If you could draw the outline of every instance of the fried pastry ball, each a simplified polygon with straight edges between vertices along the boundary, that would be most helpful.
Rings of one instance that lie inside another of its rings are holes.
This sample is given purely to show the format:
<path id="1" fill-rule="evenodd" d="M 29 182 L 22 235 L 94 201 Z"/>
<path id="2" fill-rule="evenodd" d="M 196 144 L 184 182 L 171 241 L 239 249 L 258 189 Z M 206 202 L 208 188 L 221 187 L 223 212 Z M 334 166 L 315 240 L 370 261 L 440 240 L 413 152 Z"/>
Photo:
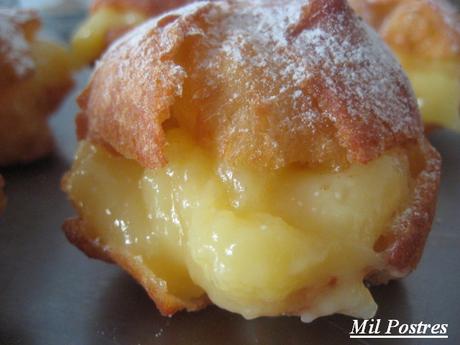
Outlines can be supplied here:
<path id="1" fill-rule="evenodd" d="M 83 66 L 92 62 L 101 55 L 110 43 L 127 31 L 151 17 L 193 1 L 194 0 L 93 0 L 91 5 L 89 17 L 82 23 L 75 33 L 72 40 L 72 48 L 76 66 Z"/>
<path id="2" fill-rule="evenodd" d="M 446 127 L 460 132 L 460 15 L 447 0 L 350 0 L 351 4 L 358 13 L 375 28 L 397 56 L 410 80 L 417 96 L 423 119 L 428 127 L 437 126 Z"/>
<path id="3" fill-rule="evenodd" d="M 328 314 L 339 313 L 366 318 L 374 316 L 377 307 L 364 281 L 380 283 L 407 275 L 418 264 L 433 217 L 440 173 L 440 156 L 425 137 L 414 93 L 401 68 L 376 33 L 355 15 L 345 0 L 199 2 L 149 20 L 113 44 L 96 67 L 88 85 L 78 99 L 81 111 L 76 120 L 80 145 L 73 165 L 62 184 L 79 215 L 63 225 L 68 239 L 89 256 L 118 263 L 143 286 L 165 316 L 183 309 L 197 310 L 211 303 L 249 318 L 296 314 L 306 321 Z"/>
<path id="4" fill-rule="evenodd" d="M 0 166 L 29 162 L 42 157 L 52 150 L 53 142 L 46 118 L 54 111 L 73 84 L 70 69 L 70 56 L 64 48 L 54 43 L 44 41 L 35 37 L 40 25 L 39 19 L 35 13 L 31 11 L 0 9 Z"/>

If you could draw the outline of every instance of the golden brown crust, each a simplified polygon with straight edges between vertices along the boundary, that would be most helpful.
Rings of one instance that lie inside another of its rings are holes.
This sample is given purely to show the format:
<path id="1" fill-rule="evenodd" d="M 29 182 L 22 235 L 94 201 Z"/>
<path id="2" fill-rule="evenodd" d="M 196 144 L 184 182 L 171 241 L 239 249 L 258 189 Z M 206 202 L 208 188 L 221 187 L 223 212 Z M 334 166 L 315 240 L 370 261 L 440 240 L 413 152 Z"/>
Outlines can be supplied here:
<path id="1" fill-rule="evenodd" d="M 6 197 L 3 190 L 5 184 L 4 181 L 3 177 L 0 174 L 0 215 L 2 214 L 4 209 L 6 205 Z"/>
<path id="2" fill-rule="evenodd" d="M 352 13 L 344 0 L 289 3 L 290 10 L 301 14 L 297 19 L 278 10 L 287 4 L 265 2 L 262 8 L 241 2 L 233 4 L 201 3 L 189 6 L 143 24 L 112 46 L 96 67 L 91 81 L 78 100 L 81 110 L 77 123 L 80 139 L 87 138 L 110 147 L 125 157 L 136 160 L 143 166 L 154 168 L 166 164 L 163 152 L 165 141 L 163 123 L 172 118 L 191 132 L 201 144 L 206 144 L 231 163 L 249 162 L 257 166 L 278 168 L 295 162 L 312 166 L 341 164 L 344 160 L 366 162 L 377 157 L 385 151 L 421 136 L 422 128 L 416 103 L 408 81 L 389 52 Z M 269 33 L 259 32 L 253 26 L 261 20 Z"/>
<path id="3" fill-rule="evenodd" d="M 440 180 L 441 170 L 441 156 L 424 137 L 417 145 L 417 149 L 411 158 L 415 175 L 413 185 L 413 190 L 408 204 L 394 219 L 387 232 L 376 242 L 375 249 L 384 256 L 387 265 L 382 271 L 371 271 L 365 279 L 376 285 L 388 282 L 388 280 L 402 278 L 415 269 L 422 255 L 425 244 L 432 225 L 436 208 L 436 203 Z"/>
<path id="4" fill-rule="evenodd" d="M 349 0 L 352 7 L 379 32 L 382 37 L 392 48 L 401 53 L 412 54 L 418 57 L 439 58 L 460 58 L 460 16 L 453 6 L 446 0 Z"/>
<path id="5" fill-rule="evenodd" d="M 183 300 L 169 293 L 165 287 L 161 285 L 160 281 L 155 275 L 143 262 L 138 260 L 127 251 L 118 251 L 85 237 L 88 232 L 84 228 L 88 226 L 83 219 L 70 219 L 65 222 L 63 226 L 64 231 L 69 241 L 90 257 L 106 261 L 107 262 L 113 262 L 117 264 L 129 273 L 138 283 L 142 285 L 150 297 L 155 303 L 162 315 L 166 316 L 170 316 L 181 310 L 196 311 L 205 308 L 210 302 L 206 295 L 193 300 Z"/>
<path id="6" fill-rule="evenodd" d="M 43 83 L 34 85 L 35 81 L 33 78 L 22 82 L 10 88 L 2 90 L 0 97 L 0 166 L 5 166 L 20 163 L 28 163 L 45 156 L 51 152 L 54 146 L 53 138 L 49 128 L 47 119 L 57 108 L 67 93 L 73 87 L 73 82 L 70 75 L 58 82 L 50 83 Z M 26 101 L 23 97 L 29 97 Z"/>
<path id="7" fill-rule="evenodd" d="M 392 228 L 393 235 L 396 239 L 385 251 L 388 264 L 399 271 L 408 273 L 415 268 L 421 257 L 427 237 L 430 231 L 436 209 L 436 204 L 441 172 L 441 158 L 439 153 L 433 147 L 426 139 L 419 143 L 422 157 L 425 165 L 414 181 L 415 185 L 410 204 L 394 221 Z"/>

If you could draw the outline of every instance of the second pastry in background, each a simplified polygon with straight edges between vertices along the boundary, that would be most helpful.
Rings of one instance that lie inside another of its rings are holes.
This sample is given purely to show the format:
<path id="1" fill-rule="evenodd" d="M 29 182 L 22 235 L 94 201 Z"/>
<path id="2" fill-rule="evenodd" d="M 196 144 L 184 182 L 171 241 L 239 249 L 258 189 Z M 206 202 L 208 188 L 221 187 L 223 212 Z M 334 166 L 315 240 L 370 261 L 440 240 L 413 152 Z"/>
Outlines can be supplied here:
<path id="1" fill-rule="evenodd" d="M 58 106 L 73 85 L 71 73 L 71 60 L 70 55 L 65 48 L 57 44 L 37 38 L 37 33 L 40 27 L 40 21 L 38 16 L 34 11 L 22 10 L 0 9 L 0 166 L 22 163 L 27 163 L 45 156 L 53 150 L 53 141 L 47 118 Z"/>
<path id="2" fill-rule="evenodd" d="M 424 122 L 428 128 L 435 126 L 449 128 L 460 132 L 460 17 L 458 11 L 446 0 L 348 0 L 353 8 L 368 22 L 376 29 L 398 58 L 409 78 L 416 93 Z"/>

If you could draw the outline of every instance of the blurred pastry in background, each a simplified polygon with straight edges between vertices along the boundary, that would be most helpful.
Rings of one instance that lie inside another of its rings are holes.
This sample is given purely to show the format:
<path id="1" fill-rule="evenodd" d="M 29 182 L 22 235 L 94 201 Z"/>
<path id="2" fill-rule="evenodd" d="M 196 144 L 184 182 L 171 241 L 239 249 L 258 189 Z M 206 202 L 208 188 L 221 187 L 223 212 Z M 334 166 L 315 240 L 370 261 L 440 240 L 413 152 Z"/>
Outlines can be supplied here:
<path id="1" fill-rule="evenodd" d="M 424 122 L 428 128 L 435 126 L 440 126 L 460 131 L 460 17 L 458 11 L 446 0 L 348 0 L 353 8 L 369 23 L 376 29 L 398 58 L 409 78 L 416 93 Z"/>
<path id="2" fill-rule="evenodd" d="M 26 10 L 0 9 L 0 166 L 29 162 L 47 155 L 53 149 L 53 140 L 48 125 L 47 118 L 58 106 L 73 84 L 71 73 L 71 60 L 70 55 L 66 49 L 57 44 L 43 40 L 37 37 L 37 33 L 40 27 L 40 21 L 38 16 L 35 12 Z"/>
<path id="3" fill-rule="evenodd" d="M 72 48 L 76 66 L 83 66 L 92 62 L 100 56 L 110 43 L 127 31 L 151 17 L 158 15 L 169 10 L 195 0 L 93 0 L 90 9 L 89 17 L 82 23 L 75 33 L 72 40 Z"/>
<path id="4" fill-rule="evenodd" d="M 370 319 L 378 308 L 364 282 L 377 284 L 408 275 L 419 262 L 434 214 L 440 174 L 440 156 L 425 137 L 417 103 L 408 80 L 395 58 L 376 33 L 355 15 L 345 0 L 277 0 L 269 1 L 202 2 L 179 8 L 142 24 L 112 44 L 95 67 L 92 78 L 78 100 L 81 111 L 77 118 L 79 147 L 73 166 L 63 180 L 63 187 L 79 214 L 63 226 L 68 239 L 89 256 L 117 263 L 140 282 L 165 316 L 181 310 L 197 310 L 211 303 L 249 318 L 280 315 L 300 315 L 305 322 L 334 312 Z"/>

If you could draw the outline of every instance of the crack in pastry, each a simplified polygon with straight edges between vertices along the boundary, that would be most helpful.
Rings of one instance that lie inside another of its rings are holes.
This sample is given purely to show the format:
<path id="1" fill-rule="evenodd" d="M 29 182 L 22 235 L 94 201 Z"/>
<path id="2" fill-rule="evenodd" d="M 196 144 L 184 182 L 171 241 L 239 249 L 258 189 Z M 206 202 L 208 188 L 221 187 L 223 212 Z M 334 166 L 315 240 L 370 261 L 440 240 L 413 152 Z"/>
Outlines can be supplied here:
<path id="1" fill-rule="evenodd" d="M 0 141 L 0 166 L 29 162 L 44 156 L 52 150 L 53 142 L 46 118 L 54 111 L 73 84 L 70 69 L 70 56 L 64 48 L 54 43 L 42 40 L 36 37 L 40 24 L 38 16 L 33 11 L 0 9 Z"/>
<path id="2" fill-rule="evenodd" d="M 417 266 L 433 218 L 440 173 L 440 157 L 424 136 L 415 97 L 398 63 L 372 30 L 356 17 L 345 0 L 314 1 L 206 2 L 189 5 L 147 22 L 115 42 L 97 65 L 88 86 L 78 99 L 81 111 L 76 120 L 80 145 L 72 168 L 63 180 L 63 187 L 80 215 L 63 225 L 68 239 L 88 255 L 121 265 L 145 288 L 163 314 L 171 315 L 182 309 L 197 310 L 211 303 L 249 318 L 280 315 L 300 315 L 305 322 L 334 312 L 366 318 L 374 316 L 377 307 L 363 281 L 377 284 L 405 276 Z"/>

